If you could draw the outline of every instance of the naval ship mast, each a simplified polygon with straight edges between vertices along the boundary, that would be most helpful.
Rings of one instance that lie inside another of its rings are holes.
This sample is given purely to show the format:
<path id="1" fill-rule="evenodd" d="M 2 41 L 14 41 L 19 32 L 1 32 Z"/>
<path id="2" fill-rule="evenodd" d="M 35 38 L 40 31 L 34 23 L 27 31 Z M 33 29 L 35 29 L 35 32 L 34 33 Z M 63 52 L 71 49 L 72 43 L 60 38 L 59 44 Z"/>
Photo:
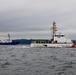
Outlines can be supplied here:
<path id="1" fill-rule="evenodd" d="M 53 24 L 52 29 L 52 39 L 54 39 L 54 35 L 56 35 L 57 27 L 56 26 L 56 22 L 53 22 L 52 26 Z"/>
<path id="2" fill-rule="evenodd" d="M 8 41 L 10 41 L 10 34 L 8 32 Z"/>

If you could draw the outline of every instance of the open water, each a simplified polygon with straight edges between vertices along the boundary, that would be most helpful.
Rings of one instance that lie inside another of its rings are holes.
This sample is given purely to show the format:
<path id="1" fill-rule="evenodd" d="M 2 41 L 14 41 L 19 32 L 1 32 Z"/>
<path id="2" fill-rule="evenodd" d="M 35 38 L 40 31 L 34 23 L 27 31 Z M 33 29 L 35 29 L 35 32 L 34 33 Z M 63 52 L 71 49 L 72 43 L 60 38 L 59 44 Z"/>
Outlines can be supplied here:
<path id="1" fill-rule="evenodd" d="M 15 46 L 0 46 L 0 75 L 76 75 L 76 49 L 74 48 L 31 48 L 28 46 L 19 45 Z"/>

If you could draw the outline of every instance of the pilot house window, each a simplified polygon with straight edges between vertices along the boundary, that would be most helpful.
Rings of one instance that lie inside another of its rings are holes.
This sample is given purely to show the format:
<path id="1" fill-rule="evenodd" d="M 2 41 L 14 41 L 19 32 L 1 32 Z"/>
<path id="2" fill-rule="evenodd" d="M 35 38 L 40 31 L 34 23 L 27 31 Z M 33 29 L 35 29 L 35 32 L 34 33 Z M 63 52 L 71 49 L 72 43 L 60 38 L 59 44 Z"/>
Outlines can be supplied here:
<path id="1" fill-rule="evenodd" d="M 54 36 L 59 38 L 61 37 L 64 37 L 64 35 L 56 35 Z"/>

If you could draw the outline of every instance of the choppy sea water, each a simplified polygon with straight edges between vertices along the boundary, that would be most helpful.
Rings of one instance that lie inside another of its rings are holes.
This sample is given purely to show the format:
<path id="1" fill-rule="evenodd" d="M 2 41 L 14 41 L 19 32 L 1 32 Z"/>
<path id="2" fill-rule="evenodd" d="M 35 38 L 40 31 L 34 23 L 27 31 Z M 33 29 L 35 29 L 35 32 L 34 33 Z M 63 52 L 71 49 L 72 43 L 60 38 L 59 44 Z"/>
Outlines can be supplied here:
<path id="1" fill-rule="evenodd" d="M 76 49 L 74 48 L 31 48 L 28 46 L 19 45 L 15 46 L 0 46 L 0 75 L 76 75 Z"/>

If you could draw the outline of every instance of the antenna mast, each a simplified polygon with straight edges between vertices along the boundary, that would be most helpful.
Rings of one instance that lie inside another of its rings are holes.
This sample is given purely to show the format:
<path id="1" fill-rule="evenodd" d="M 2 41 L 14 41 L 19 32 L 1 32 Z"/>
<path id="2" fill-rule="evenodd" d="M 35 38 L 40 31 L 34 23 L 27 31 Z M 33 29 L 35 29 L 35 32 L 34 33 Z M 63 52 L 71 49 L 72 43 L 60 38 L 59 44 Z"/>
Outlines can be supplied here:
<path id="1" fill-rule="evenodd" d="M 10 41 L 10 34 L 8 32 L 8 41 Z"/>
<path id="2" fill-rule="evenodd" d="M 55 35 L 57 30 L 56 23 L 57 22 L 53 22 L 52 26 L 53 24 L 52 29 L 52 38 L 54 38 L 54 34 Z"/>

